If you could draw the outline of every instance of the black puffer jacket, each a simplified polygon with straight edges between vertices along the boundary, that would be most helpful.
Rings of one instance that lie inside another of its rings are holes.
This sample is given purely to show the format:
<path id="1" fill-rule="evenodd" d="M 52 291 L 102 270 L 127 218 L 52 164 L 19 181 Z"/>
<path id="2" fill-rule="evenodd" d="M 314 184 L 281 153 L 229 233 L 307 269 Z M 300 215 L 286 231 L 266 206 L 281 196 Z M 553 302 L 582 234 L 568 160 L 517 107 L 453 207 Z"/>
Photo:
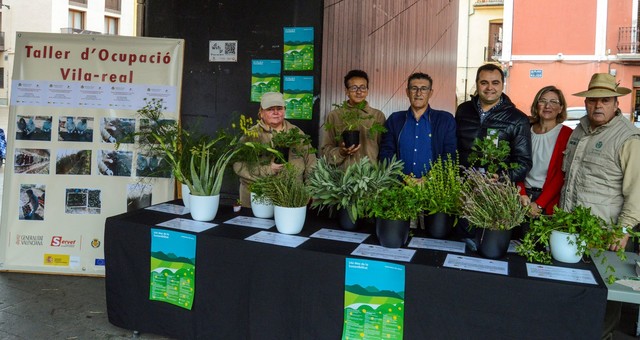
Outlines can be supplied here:
<path id="1" fill-rule="evenodd" d="M 471 100 L 460 104 L 456 111 L 455 118 L 457 126 L 458 151 L 461 165 L 468 166 L 468 158 L 475 139 L 487 137 L 487 129 L 498 129 L 499 140 L 505 140 L 509 142 L 511 149 L 511 154 L 508 160 L 509 164 L 514 162 L 521 165 L 518 169 L 509 171 L 509 176 L 512 182 L 523 182 L 532 165 L 532 152 L 530 126 L 528 118 L 522 111 L 518 110 L 506 95 L 502 93 L 502 102 L 489 113 L 481 124 L 479 113 L 477 108 L 478 96 L 474 96 Z"/>

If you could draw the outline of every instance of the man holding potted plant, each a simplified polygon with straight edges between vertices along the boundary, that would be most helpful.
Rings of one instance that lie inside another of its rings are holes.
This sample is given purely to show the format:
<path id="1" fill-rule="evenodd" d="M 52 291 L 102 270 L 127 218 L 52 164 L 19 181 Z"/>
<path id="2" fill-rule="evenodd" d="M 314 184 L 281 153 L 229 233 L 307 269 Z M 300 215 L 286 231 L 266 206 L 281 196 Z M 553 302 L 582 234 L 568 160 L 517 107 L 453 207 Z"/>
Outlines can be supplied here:
<path id="1" fill-rule="evenodd" d="M 422 73 L 414 73 L 408 77 L 406 93 L 411 105 L 408 110 L 395 112 L 390 115 L 385 125 L 386 131 L 382 137 L 379 158 L 383 160 L 389 160 L 395 157 L 404 162 L 403 174 L 410 174 L 419 179 L 430 169 L 430 162 L 441 156 L 444 160 L 448 157 L 455 158 L 457 145 L 456 134 L 456 123 L 451 113 L 431 108 L 428 101 L 433 93 L 433 81 L 429 75 Z"/>
<path id="2" fill-rule="evenodd" d="M 295 168 L 300 169 L 300 176 L 306 178 L 315 164 L 316 158 L 312 148 L 308 145 L 301 145 L 303 141 L 309 140 L 299 128 L 284 119 L 285 115 L 285 102 L 282 94 L 278 92 L 267 92 L 262 96 L 258 114 L 259 120 L 257 124 L 249 129 L 247 136 L 243 137 L 243 141 L 254 141 L 271 145 L 272 141 L 274 135 L 280 133 L 289 133 L 297 131 L 299 136 L 299 145 L 293 146 L 289 153 L 288 162 L 292 164 Z M 248 162 L 235 162 L 233 166 L 235 172 L 240 178 L 239 198 L 244 207 L 250 207 L 250 196 L 249 185 L 257 178 L 268 175 L 275 174 L 281 171 L 284 165 L 278 163 L 274 157 L 267 155 L 267 160 L 258 164 L 248 164 Z"/>
<path id="3" fill-rule="evenodd" d="M 336 104 L 337 108 L 329 113 L 326 119 L 322 139 L 321 154 L 332 164 L 340 165 L 343 169 L 355 163 L 366 155 L 372 162 L 376 162 L 378 158 L 380 139 L 380 132 L 382 132 L 385 121 L 385 117 L 382 112 L 369 106 L 366 100 L 369 89 L 369 81 L 367 73 L 361 70 L 350 70 L 344 78 L 345 93 L 348 98 L 341 106 Z M 347 146 L 341 134 L 350 130 L 359 131 L 359 139 L 357 144 Z"/>

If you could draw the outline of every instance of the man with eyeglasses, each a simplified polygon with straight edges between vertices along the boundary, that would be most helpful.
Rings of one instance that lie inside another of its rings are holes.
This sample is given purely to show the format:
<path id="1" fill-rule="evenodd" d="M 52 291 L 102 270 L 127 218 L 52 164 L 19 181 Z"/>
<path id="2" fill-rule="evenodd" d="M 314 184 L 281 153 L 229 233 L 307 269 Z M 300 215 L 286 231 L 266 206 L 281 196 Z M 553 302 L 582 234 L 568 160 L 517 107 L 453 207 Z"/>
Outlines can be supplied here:
<path id="1" fill-rule="evenodd" d="M 445 160 L 449 154 L 455 158 L 456 146 L 456 123 L 451 113 L 434 109 L 429 104 L 429 100 L 433 93 L 432 87 L 433 83 L 432 78 L 427 74 L 418 72 L 410 75 L 407 81 L 406 94 L 410 102 L 409 110 L 395 112 L 390 115 L 385 125 L 387 132 L 383 133 L 379 158 L 383 160 L 389 160 L 394 156 L 404 162 L 403 172 L 407 175 L 411 174 L 420 181 L 423 175 L 430 170 L 430 161 L 441 157 Z"/>
<path id="2" fill-rule="evenodd" d="M 369 89 L 368 85 L 369 81 L 367 73 L 361 70 L 350 70 L 344 78 L 345 92 L 348 99 L 346 100 L 347 109 L 354 109 L 359 111 L 361 116 L 365 118 L 359 128 L 360 134 L 360 139 L 359 144 L 346 147 L 343 141 L 338 138 L 339 132 L 345 127 L 341 117 L 346 109 L 341 107 L 331 111 L 328 115 L 325 122 L 325 129 L 323 129 L 322 144 L 320 151 L 321 155 L 325 156 L 329 163 L 339 165 L 344 168 L 358 161 L 366 155 L 371 162 L 376 162 L 378 158 L 380 139 L 380 134 L 368 134 L 373 124 L 383 125 L 385 121 L 385 116 L 381 110 L 370 107 L 366 100 Z"/>
<path id="3" fill-rule="evenodd" d="M 528 118 L 523 112 L 516 108 L 507 95 L 503 93 L 504 85 L 504 73 L 499 66 L 492 64 L 485 64 L 478 69 L 476 76 L 476 94 L 470 100 L 459 105 L 456 111 L 455 119 L 457 124 L 457 136 L 460 165 L 467 167 L 471 166 L 468 159 L 476 139 L 491 137 L 507 141 L 510 147 L 510 156 L 504 161 L 508 164 L 515 163 L 519 165 L 516 169 L 508 170 L 507 174 L 512 182 L 523 182 L 532 165 L 532 152 L 530 126 Z"/>

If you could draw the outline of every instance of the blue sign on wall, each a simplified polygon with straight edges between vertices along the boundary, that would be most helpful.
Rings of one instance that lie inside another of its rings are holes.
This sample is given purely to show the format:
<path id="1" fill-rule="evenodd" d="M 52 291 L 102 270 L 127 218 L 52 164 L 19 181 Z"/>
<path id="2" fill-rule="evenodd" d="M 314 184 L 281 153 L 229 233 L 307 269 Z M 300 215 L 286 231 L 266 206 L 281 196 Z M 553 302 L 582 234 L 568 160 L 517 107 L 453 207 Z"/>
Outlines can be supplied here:
<path id="1" fill-rule="evenodd" d="M 539 69 L 531 69 L 530 72 L 530 78 L 542 78 L 543 71 Z"/>

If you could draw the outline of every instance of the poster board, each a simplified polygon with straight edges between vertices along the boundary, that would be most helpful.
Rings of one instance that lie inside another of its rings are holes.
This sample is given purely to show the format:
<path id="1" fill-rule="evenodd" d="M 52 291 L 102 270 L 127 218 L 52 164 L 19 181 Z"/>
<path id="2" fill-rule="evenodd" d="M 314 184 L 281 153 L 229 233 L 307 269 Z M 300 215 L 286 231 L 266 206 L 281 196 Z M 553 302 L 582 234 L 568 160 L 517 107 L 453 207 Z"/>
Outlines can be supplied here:
<path id="1" fill-rule="evenodd" d="M 124 144 L 117 151 L 114 144 L 128 132 L 138 131 L 140 124 L 135 112 L 151 98 L 162 98 L 166 108 L 165 116 L 170 119 L 179 119 L 184 40 L 170 39 L 18 32 L 16 36 L 15 56 L 7 137 L 8 141 L 0 231 L 0 270 L 104 276 L 103 234 L 106 218 L 136 208 L 169 200 L 174 197 L 174 180 L 170 178 L 154 178 L 138 177 L 138 167 L 150 165 L 148 155 L 139 155 L 134 144 Z"/>

